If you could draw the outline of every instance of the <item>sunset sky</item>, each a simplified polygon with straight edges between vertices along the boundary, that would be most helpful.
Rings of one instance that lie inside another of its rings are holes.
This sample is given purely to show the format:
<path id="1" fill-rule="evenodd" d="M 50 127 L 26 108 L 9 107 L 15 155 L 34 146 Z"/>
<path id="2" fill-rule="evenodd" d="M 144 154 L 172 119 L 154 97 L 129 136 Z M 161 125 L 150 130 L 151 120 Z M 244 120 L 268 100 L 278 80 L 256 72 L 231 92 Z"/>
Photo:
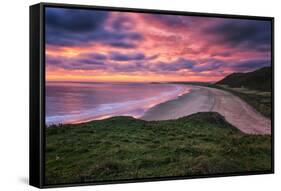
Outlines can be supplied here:
<path id="1" fill-rule="evenodd" d="M 48 7 L 46 11 L 46 37 L 46 81 L 122 81 L 126 82 L 189 81 L 205 81 L 214 82 L 233 72 L 246 72 L 270 65 L 271 61 L 271 26 L 270 21 L 215 18 L 208 17 L 182 16 L 139 13 L 111 12 L 92 10 L 52 8 Z"/>

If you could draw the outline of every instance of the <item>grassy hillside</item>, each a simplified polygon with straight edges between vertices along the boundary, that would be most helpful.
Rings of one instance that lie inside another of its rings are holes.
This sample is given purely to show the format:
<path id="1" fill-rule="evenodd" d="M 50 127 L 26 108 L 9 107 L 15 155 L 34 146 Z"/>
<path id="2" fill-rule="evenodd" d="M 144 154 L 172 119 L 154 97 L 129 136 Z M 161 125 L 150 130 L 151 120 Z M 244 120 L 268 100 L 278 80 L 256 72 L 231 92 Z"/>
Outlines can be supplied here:
<path id="1" fill-rule="evenodd" d="M 49 184 L 79 182 L 127 179 L 138 178 L 197 175 L 232 172 L 258 171 L 271 170 L 271 136 L 245 135 L 225 121 L 223 117 L 217 113 L 198 113 L 193 115 L 175 120 L 152 122 L 148 122 L 128 117 L 115 117 L 103 120 L 88 122 L 83 124 L 51 126 L 46 129 L 46 183 Z"/>
<path id="2" fill-rule="evenodd" d="M 271 67 L 265 67 L 255 71 L 247 73 L 234 73 L 229 75 L 217 83 L 218 84 L 229 85 L 227 86 L 234 87 L 245 87 L 249 89 L 264 91 L 266 91 L 270 92 L 271 90 Z"/>

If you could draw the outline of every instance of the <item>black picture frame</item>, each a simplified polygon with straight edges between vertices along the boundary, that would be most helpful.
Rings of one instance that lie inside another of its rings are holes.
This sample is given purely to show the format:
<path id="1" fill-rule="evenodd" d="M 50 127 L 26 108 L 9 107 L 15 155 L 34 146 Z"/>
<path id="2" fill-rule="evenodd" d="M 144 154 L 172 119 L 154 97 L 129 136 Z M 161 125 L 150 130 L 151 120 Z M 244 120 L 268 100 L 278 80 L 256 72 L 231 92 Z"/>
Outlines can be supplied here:
<path id="1" fill-rule="evenodd" d="M 169 180 L 188 179 L 201 178 L 220 177 L 250 175 L 267 174 L 274 173 L 274 17 L 266 17 L 243 15 L 220 14 L 210 13 L 201 13 L 177 11 L 132 8 L 114 7 L 95 6 L 83 5 L 64 4 L 48 3 L 40 3 L 35 5 L 30 6 L 30 83 L 30 133 L 29 146 L 30 152 L 29 159 L 29 184 L 39 188 L 47 188 L 73 186 L 95 185 L 104 184 L 129 183 L 140 182 Z M 53 7 L 62 8 L 99 10 L 112 11 L 127 12 L 150 13 L 170 15 L 197 16 L 204 17 L 227 18 L 262 20 L 271 21 L 271 46 L 272 90 L 272 103 L 271 134 L 271 169 L 267 171 L 248 172 L 199 175 L 172 177 L 148 178 L 125 180 L 112 181 L 92 182 L 49 185 L 44 183 L 45 175 L 45 113 L 45 17 L 45 7 Z"/>

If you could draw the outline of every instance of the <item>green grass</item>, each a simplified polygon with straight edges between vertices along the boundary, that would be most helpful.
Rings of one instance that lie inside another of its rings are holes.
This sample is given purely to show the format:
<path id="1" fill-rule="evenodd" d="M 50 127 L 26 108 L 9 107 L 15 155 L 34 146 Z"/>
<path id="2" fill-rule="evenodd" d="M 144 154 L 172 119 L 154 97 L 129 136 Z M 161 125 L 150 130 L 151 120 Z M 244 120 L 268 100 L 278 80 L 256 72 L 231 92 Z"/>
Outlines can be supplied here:
<path id="1" fill-rule="evenodd" d="M 128 117 L 115 117 L 103 120 L 88 122 L 83 124 L 51 126 L 46 129 L 46 184 L 52 184 L 97 181 L 129 179 L 157 177 L 178 176 L 201 175 L 220 173 L 247 172 L 248 171 L 263 171 L 271 169 L 271 137 L 267 135 L 245 135 L 225 121 L 223 117 L 217 113 L 198 113 L 193 115 L 175 120 L 152 122 L 148 122 Z"/>
<path id="2" fill-rule="evenodd" d="M 267 92 L 271 92 L 272 86 L 271 88 L 272 82 L 272 69 L 269 65 L 269 67 L 266 67 L 260 68 L 254 71 L 245 73 L 233 73 L 227 76 L 221 80 L 217 82 L 216 83 L 216 84 L 225 85 L 236 88 L 245 87 L 249 89 L 263 91 Z"/>

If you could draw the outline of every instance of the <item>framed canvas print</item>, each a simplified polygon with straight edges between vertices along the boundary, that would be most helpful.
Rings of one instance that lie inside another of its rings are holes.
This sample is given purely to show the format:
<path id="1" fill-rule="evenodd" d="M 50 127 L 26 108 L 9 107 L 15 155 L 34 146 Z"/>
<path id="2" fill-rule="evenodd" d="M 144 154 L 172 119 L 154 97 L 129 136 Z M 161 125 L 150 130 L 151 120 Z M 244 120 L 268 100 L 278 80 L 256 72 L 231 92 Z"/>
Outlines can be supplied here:
<path id="1" fill-rule="evenodd" d="M 269 17 L 231 15 L 107 7 L 41 3 L 30 7 L 30 184 L 39 188 L 66 186 L 180 179 L 206 177 L 264 174 L 274 172 L 274 28 L 273 18 Z"/>

